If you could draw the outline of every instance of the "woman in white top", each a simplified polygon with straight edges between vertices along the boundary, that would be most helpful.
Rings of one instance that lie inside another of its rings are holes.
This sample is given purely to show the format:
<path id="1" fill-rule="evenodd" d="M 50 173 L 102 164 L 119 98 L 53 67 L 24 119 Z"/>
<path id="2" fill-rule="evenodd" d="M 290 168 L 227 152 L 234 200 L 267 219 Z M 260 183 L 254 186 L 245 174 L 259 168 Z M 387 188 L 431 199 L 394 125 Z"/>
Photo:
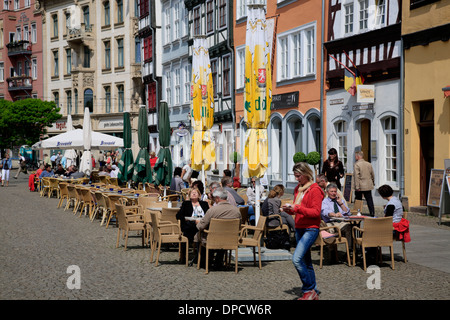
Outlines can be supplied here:
<path id="1" fill-rule="evenodd" d="M 388 185 L 383 185 L 378 188 L 378 192 L 383 199 L 388 200 L 388 202 L 384 208 L 384 212 L 386 217 L 391 216 L 393 217 L 393 223 L 399 223 L 403 216 L 403 207 L 401 202 L 397 197 L 393 196 L 393 189 Z"/>

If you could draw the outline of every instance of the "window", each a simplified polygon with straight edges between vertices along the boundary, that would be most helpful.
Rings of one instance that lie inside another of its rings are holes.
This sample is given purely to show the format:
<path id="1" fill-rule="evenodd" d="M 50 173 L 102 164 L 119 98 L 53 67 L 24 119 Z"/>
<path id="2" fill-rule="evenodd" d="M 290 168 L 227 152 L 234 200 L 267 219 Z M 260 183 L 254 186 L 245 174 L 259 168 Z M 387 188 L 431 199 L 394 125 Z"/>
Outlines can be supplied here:
<path id="1" fill-rule="evenodd" d="M 171 78 L 171 71 L 167 71 L 169 72 L 166 72 L 166 101 L 169 107 L 170 106 L 172 105 L 171 92 L 171 85 L 172 87 Z"/>
<path id="2" fill-rule="evenodd" d="M 71 17 L 70 12 L 65 12 L 65 35 L 66 35 L 70 33 L 71 23 Z"/>
<path id="3" fill-rule="evenodd" d="M 237 58 L 236 65 L 236 88 L 244 88 L 245 84 L 245 46 L 236 49 L 236 60 Z"/>
<path id="4" fill-rule="evenodd" d="M 93 93 L 92 89 L 89 89 L 89 88 L 84 91 L 84 108 L 88 108 L 90 113 L 94 112 L 93 111 Z"/>
<path id="5" fill-rule="evenodd" d="M 296 28 L 286 33 L 280 34 L 277 41 L 277 60 L 277 81 L 297 79 L 308 76 L 313 76 L 316 72 L 316 68 L 315 64 L 316 60 L 316 49 L 315 36 L 316 28 L 310 26 Z"/>
<path id="6" fill-rule="evenodd" d="M 0 62 L 0 82 L 3 82 L 5 78 L 4 75 L 4 62 Z"/>
<path id="7" fill-rule="evenodd" d="M 90 49 L 88 46 L 84 46 L 83 65 L 84 68 L 90 68 L 90 58 L 91 54 Z"/>
<path id="8" fill-rule="evenodd" d="M 338 153 L 339 157 L 343 164 L 344 168 L 346 167 L 347 161 L 347 122 L 345 121 L 338 121 L 335 125 L 335 130 L 337 135 L 338 141 Z"/>
<path id="9" fill-rule="evenodd" d="M 228 56 L 224 56 L 222 61 L 223 63 L 223 68 L 222 72 L 223 78 L 223 88 L 222 95 L 226 97 L 231 95 L 231 88 L 230 84 L 231 76 L 230 69 L 231 71 L 230 65 L 231 67 L 231 58 L 228 54 Z"/>
<path id="10" fill-rule="evenodd" d="M 53 37 L 58 37 L 58 18 L 57 14 L 53 14 L 52 16 L 53 24 Z"/>
<path id="11" fill-rule="evenodd" d="M 105 1 L 103 5 L 104 9 L 104 24 L 105 26 L 109 26 L 110 24 L 110 5 L 109 1 Z"/>
<path id="12" fill-rule="evenodd" d="M 24 25 L 23 28 L 23 40 L 28 41 L 29 41 L 29 27 L 28 25 Z"/>
<path id="13" fill-rule="evenodd" d="M 156 82 L 153 82 L 147 85 L 148 102 L 149 114 L 151 110 L 155 110 L 156 113 Z"/>
<path id="14" fill-rule="evenodd" d="M 209 33 L 213 32 L 214 30 L 214 4 L 212 0 L 208 0 L 206 4 L 206 32 Z"/>
<path id="15" fill-rule="evenodd" d="M 217 91 L 218 85 L 218 60 L 216 59 L 210 61 L 212 78 L 213 82 L 213 90 L 214 96 L 216 99 L 218 90 Z"/>
<path id="16" fill-rule="evenodd" d="M 117 86 L 118 96 L 118 110 L 119 112 L 123 112 L 124 110 L 124 85 L 119 85 Z"/>
<path id="17" fill-rule="evenodd" d="M 90 24 L 90 19 L 89 6 L 84 6 L 82 10 L 83 10 L 83 18 L 85 26 L 85 28 L 89 28 Z"/>
<path id="18" fill-rule="evenodd" d="M 219 12 L 219 28 L 222 28 L 227 26 L 227 1 L 225 0 L 219 0 L 218 8 Z"/>
<path id="19" fill-rule="evenodd" d="M 152 59 L 152 37 L 151 35 L 146 38 L 143 39 L 143 47 L 144 57 L 144 61 L 148 61 L 148 60 Z"/>
<path id="20" fill-rule="evenodd" d="M 368 27 L 368 0 L 362 0 L 360 1 L 359 2 L 359 24 L 360 30 L 366 30 Z"/>
<path id="21" fill-rule="evenodd" d="M 179 39 L 180 37 L 180 3 L 175 3 L 173 8 L 174 14 L 174 22 L 173 20 L 174 28 L 174 39 Z"/>
<path id="22" fill-rule="evenodd" d="M 118 66 L 119 68 L 124 67 L 124 54 L 123 39 L 117 39 L 118 55 Z"/>
<path id="23" fill-rule="evenodd" d="M 37 78 L 38 73 L 37 70 L 37 59 L 35 58 L 33 58 L 31 62 L 32 62 L 32 79 L 36 80 Z"/>
<path id="24" fill-rule="evenodd" d="M 179 68 L 177 68 L 174 70 L 175 82 L 175 99 L 174 104 L 176 105 L 180 105 L 181 99 L 181 73 Z"/>
<path id="25" fill-rule="evenodd" d="M 53 51 L 54 68 L 53 69 L 53 76 L 58 76 L 59 74 L 59 62 L 58 51 Z"/>
<path id="26" fill-rule="evenodd" d="M 75 114 L 78 114 L 78 90 L 76 89 L 74 89 L 74 100 L 75 106 L 74 104 L 75 110 Z"/>
<path id="27" fill-rule="evenodd" d="M 397 119 L 394 117 L 387 117 L 384 121 L 384 132 L 386 140 L 386 155 L 385 153 L 386 161 L 386 180 L 389 182 L 397 182 Z"/>
<path id="28" fill-rule="evenodd" d="M 171 42 L 171 25 L 170 16 L 171 16 L 170 12 L 170 8 L 166 8 L 165 13 L 165 42 L 166 44 Z"/>
<path id="29" fill-rule="evenodd" d="M 21 36 L 22 32 L 21 27 L 17 27 L 16 30 L 16 41 L 20 41 L 22 40 Z"/>
<path id="30" fill-rule="evenodd" d="M 31 25 L 31 42 L 33 43 L 37 43 L 37 27 L 35 23 L 34 23 L 32 24 Z"/>
<path id="31" fill-rule="evenodd" d="M 57 107 L 59 107 L 59 93 L 57 92 L 53 92 L 53 99 Z"/>
<path id="32" fill-rule="evenodd" d="M 385 9 L 386 11 L 385 4 L 385 0 L 378 0 L 378 3 L 376 7 L 376 20 L 375 22 L 376 26 L 384 26 L 385 24 Z"/>
<path id="33" fill-rule="evenodd" d="M 124 21 L 123 18 L 123 1 L 121 0 L 117 0 L 117 23 L 122 23 Z"/>
<path id="34" fill-rule="evenodd" d="M 236 18 L 239 19 L 247 16 L 247 0 L 237 0 L 237 2 L 236 7 L 237 5 L 236 14 Z"/>
<path id="35" fill-rule="evenodd" d="M 24 73 L 26 77 L 29 77 L 30 75 L 30 62 L 27 60 L 25 60 L 24 63 Z"/>
<path id="36" fill-rule="evenodd" d="M 110 113 L 111 111 L 111 88 L 110 86 L 106 86 L 105 88 L 104 86 L 105 96 L 105 111 L 106 113 Z"/>
<path id="37" fill-rule="evenodd" d="M 26 8 L 30 7 L 31 3 L 31 0 L 24 0 L 24 7 Z"/>
<path id="38" fill-rule="evenodd" d="M 67 49 L 66 50 L 66 74 L 71 74 L 72 59 L 71 54 L 71 49 L 69 48 Z"/>
<path id="39" fill-rule="evenodd" d="M 105 49 L 105 53 L 104 68 L 106 69 L 110 69 L 111 67 L 111 52 L 110 41 L 105 41 L 104 44 Z"/>
<path id="40" fill-rule="evenodd" d="M 198 8 L 194 8 L 193 13 L 193 32 L 194 36 L 197 35 L 201 35 L 201 22 L 200 11 L 200 7 L 196 7 Z"/>
<path id="41" fill-rule="evenodd" d="M 345 10 L 344 26 L 345 34 L 349 34 L 353 33 L 353 3 L 349 4 L 344 6 Z"/>
<path id="42" fill-rule="evenodd" d="M 184 101 L 185 103 L 189 103 L 190 102 L 191 86 L 191 73 L 192 69 L 191 65 L 187 64 L 189 65 L 185 65 L 184 70 Z"/>
<path id="43" fill-rule="evenodd" d="M 4 0 L 3 10 L 4 9 L 5 10 L 9 10 L 9 0 Z"/>
<path id="44" fill-rule="evenodd" d="M 19 10 L 20 8 L 19 0 L 14 0 L 14 10 Z"/>
<path id="45" fill-rule="evenodd" d="M 68 90 L 67 92 L 66 90 L 67 107 L 67 115 L 72 114 L 72 94 L 71 90 Z"/>
<path id="46" fill-rule="evenodd" d="M 141 40 L 139 36 L 135 37 L 135 62 L 137 63 L 141 63 Z"/>

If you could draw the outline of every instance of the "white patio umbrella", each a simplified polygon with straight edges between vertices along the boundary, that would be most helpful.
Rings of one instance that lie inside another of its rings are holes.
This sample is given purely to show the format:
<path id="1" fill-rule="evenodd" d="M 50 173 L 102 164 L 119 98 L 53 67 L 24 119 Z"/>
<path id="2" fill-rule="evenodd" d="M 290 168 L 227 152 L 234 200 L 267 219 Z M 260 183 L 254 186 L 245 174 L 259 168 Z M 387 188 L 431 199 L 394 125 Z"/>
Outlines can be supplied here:
<path id="1" fill-rule="evenodd" d="M 91 122 L 89 108 L 85 108 L 83 124 L 83 139 L 84 151 L 80 162 L 80 166 L 79 171 L 85 173 L 88 177 L 92 171 L 92 167 L 91 144 L 92 139 L 91 135 L 92 131 L 91 126 Z"/>
<path id="2" fill-rule="evenodd" d="M 75 149 L 68 149 L 64 151 L 64 156 L 66 159 L 66 168 L 67 168 L 75 163 L 77 155 Z M 67 116 L 67 121 L 66 126 L 67 128 L 66 132 L 69 132 L 74 130 L 71 114 Z"/>
<path id="3" fill-rule="evenodd" d="M 84 149 L 83 136 L 83 129 L 75 129 L 58 135 L 38 142 L 32 146 L 32 149 Z M 93 131 L 91 131 L 91 150 L 98 149 L 110 149 L 123 147 L 123 139 L 118 137 Z"/>

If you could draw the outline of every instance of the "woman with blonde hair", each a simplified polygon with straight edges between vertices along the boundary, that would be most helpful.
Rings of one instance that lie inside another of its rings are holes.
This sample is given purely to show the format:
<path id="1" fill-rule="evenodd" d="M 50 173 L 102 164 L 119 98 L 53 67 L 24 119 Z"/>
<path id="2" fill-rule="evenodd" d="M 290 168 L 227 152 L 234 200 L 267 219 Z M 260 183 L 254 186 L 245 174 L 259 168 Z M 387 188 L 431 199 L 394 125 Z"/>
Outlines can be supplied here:
<path id="1" fill-rule="evenodd" d="M 294 265 L 303 284 L 302 290 L 303 296 L 298 300 L 319 300 L 316 284 L 314 269 L 312 264 L 310 248 L 314 243 L 318 235 L 321 219 L 321 209 L 324 192 L 317 183 L 314 183 L 314 179 L 313 172 L 306 162 L 301 162 L 294 165 L 293 170 L 295 178 L 299 183 L 294 192 L 294 196 L 295 200 L 293 205 L 285 205 L 282 207 L 284 211 L 295 214 L 295 227 L 297 244 L 292 259 Z"/>
<path id="2" fill-rule="evenodd" d="M 294 220 L 291 215 L 283 211 L 283 208 L 281 208 L 281 198 L 284 194 L 284 188 L 282 184 L 277 185 L 270 191 L 268 196 L 263 203 L 261 207 L 261 211 L 264 216 L 277 215 L 281 215 L 282 223 L 289 226 L 290 232 L 295 232 L 295 224 Z M 266 225 L 270 227 L 275 227 L 279 226 L 280 222 L 279 218 L 273 217 L 266 220 Z"/>

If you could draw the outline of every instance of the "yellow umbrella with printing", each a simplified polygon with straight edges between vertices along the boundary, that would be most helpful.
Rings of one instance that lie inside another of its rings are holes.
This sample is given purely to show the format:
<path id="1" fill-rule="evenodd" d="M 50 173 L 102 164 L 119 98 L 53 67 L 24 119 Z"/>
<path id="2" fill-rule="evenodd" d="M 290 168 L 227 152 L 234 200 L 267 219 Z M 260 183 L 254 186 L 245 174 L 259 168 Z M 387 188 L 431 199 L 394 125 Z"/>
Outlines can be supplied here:
<path id="1" fill-rule="evenodd" d="M 191 108 L 191 122 L 194 132 L 192 140 L 191 155 L 191 167 L 195 170 L 202 171 L 202 177 L 204 185 L 205 171 L 210 169 L 211 165 L 215 160 L 215 146 L 211 136 L 210 130 L 214 122 L 214 100 L 213 83 L 206 37 L 202 36 L 194 37 L 193 49 L 192 70 L 191 97 L 192 97 Z"/>
<path id="2" fill-rule="evenodd" d="M 267 39 L 266 24 L 264 6 L 258 5 L 249 5 L 248 8 L 245 55 L 245 89 L 244 87 L 245 105 L 244 119 L 248 128 L 246 135 L 244 154 L 244 177 L 248 178 L 252 177 L 256 178 L 256 188 L 255 223 L 258 222 L 260 209 L 259 188 L 259 178 L 263 178 L 268 166 L 268 144 L 267 129 L 270 119 L 270 108 L 272 100 L 272 80 L 269 43 Z"/>

